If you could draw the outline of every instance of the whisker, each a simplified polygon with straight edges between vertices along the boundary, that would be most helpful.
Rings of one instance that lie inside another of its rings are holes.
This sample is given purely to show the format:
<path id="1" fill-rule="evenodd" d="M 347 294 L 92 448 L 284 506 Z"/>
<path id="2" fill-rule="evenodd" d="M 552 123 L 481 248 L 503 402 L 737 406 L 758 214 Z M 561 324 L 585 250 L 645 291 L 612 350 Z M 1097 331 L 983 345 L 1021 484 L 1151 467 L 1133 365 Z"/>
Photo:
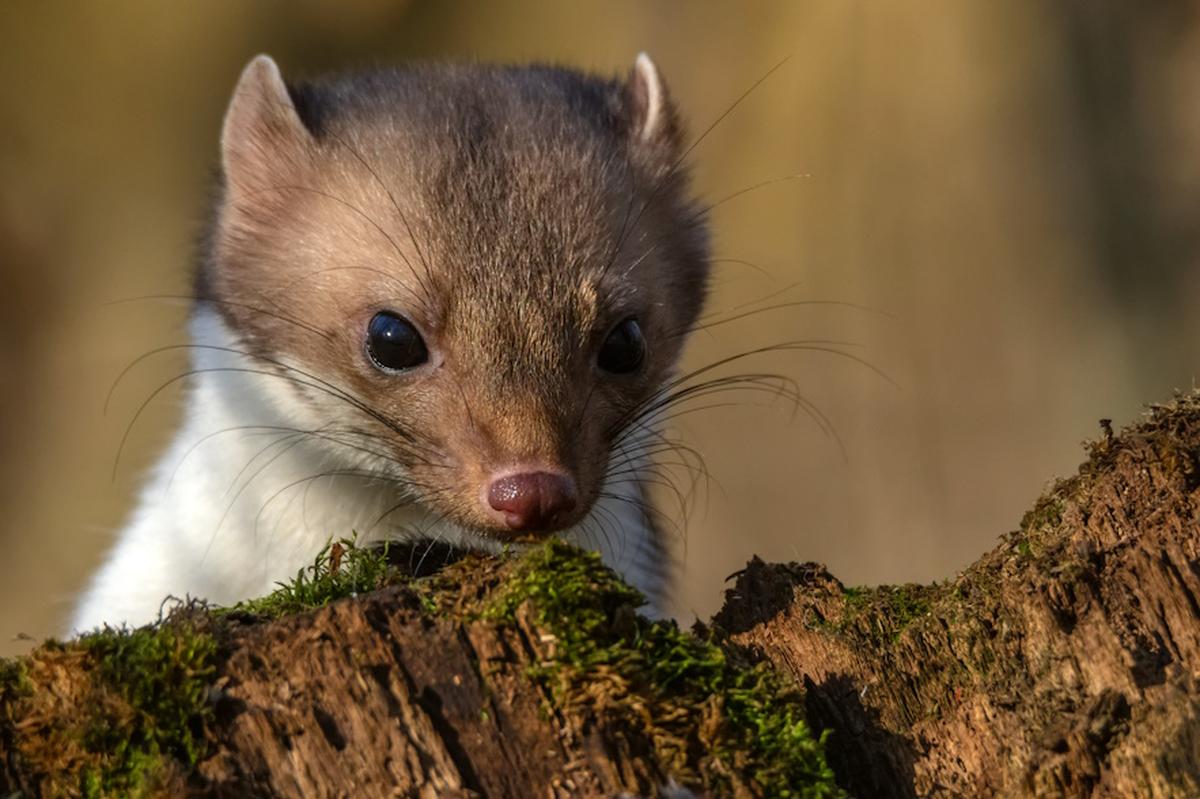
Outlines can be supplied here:
<path id="1" fill-rule="evenodd" d="M 443 534 L 439 531 L 430 541 L 424 552 L 413 570 L 414 576 L 418 576 L 422 573 L 421 570 L 426 559 L 435 546 L 440 543 Z"/>
<path id="2" fill-rule="evenodd" d="M 790 53 L 774 65 L 739 96 L 688 146 L 675 163 L 672 170 L 680 164 L 735 110 L 766 81 L 793 57 Z"/>
<path id="3" fill-rule="evenodd" d="M 251 194 L 259 194 L 272 192 L 295 191 L 310 193 L 324 198 L 341 205 L 363 219 L 375 229 L 388 243 L 410 269 L 423 291 L 418 297 L 432 296 L 429 286 L 425 284 L 424 279 L 412 265 L 407 256 L 392 236 L 370 215 L 354 204 L 336 195 L 312 187 L 297 185 L 285 185 L 281 184 L 263 188 Z"/>
<path id="4" fill-rule="evenodd" d="M 680 169 L 694 150 L 735 110 L 756 90 L 778 70 L 793 57 L 788 55 L 773 66 L 740 95 L 697 137 L 684 150 L 668 167 L 652 189 L 648 197 L 642 204 L 629 229 L 635 229 L 646 211 L 658 196 L 678 175 Z M 624 235 L 618 241 L 618 251 L 623 243 Z"/>
<path id="5" fill-rule="evenodd" d="M 617 545 L 615 549 L 609 543 L 609 550 L 613 556 L 613 566 L 624 563 L 627 546 L 628 537 L 614 512 L 598 503 L 593 510 L 592 516 L 597 524 L 603 529 L 611 530 Z"/>
<path id="6" fill-rule="evenodd" d="M 166 487 L 169 491 L 175 480 L 180 468 L 198 448 L 208 441 L 218 436 L 236 432 L 247 432 L 253 430 L 262 431 L 266 434 L 277 433 L 295 433 L 300 431 L 295 428 L 266 425 L 240 425 L 221 429 L 204 436 L 193 443 L 175 465 L 169 478 Z"/>
<path id="7" fill-rule="evenodd" d="M 304 438 L 304 431 L 297 430 L 295 433 L 289 434 L 266 445 L 258 450 L 239 470 L 226 488 L 222 498 L 228 497 L 233 494 L 230 504 L 230 510 L 243 491 L 238 486 L 246 472 L 264 455 L 271 449 L 278 445 L 282 445 L 280 454 L 273 457 L 246 482 L 247 486 L 280 456 L 290 450 Z M 219 530 L 224 520 L 224 515 L 215 529 Z"/>
<path id="8" fill-rule="evenodd" d="M 766 269 L 755 263 L 747 260 L 732 258 L 712 258 L 709 262 L 714 265 L 725 264 L 731 264 L 745 266 L 757 272 L 768 279 L 775 280 L 774 276 Z"/>
<path id="9" fill-rule="evenodd" d="M 621 429 L 640 416 L 645 415 L 646 408 L 661 404 L 663 397 L 668 396 L 677 391 L 682 393 L 687 392 L 687 387 L 681 388 L 686 382 L 721 367 L 747 358 L 772 352 L 805 351 L 833 354 L 848 359 L 865 367 L 894 387 L 898 387 L 890 377 L 877 367 L 859 356 L 828 346 L 821 340 L 798 340 L 754 349 L 719 359 L 685 374 L 668 382 L 617 420 L 610 432 Z M 773 379 L 788 380 L 778 375 L 771 375 Z"/>
<path id="10" fill-rule="evenodd" d="M 674 337 L 683 336 L 701 330 L 706 330 L 726 324 L 768 312 L 812 306 L 846 308 L 873 314 L 888 316 L 887 312 L 850 302 L 831 300 L 802 300 L 775 304 L 746 311 L 729 317 L 716 319 L 710 322 L 699 323 L 678 332 L 672 332 L 667 335 Z M 837 343 L 843 346 L 862 346 L 855 342 L 842 341 Z"/>
<path id="11" fill-rule="evenodd" d="M 332 476 L 353 477 L 369 481 L 388 483 L 406 489 L 414 487 L 423 489 L 432 490 L 429 486 L 406 479 L 401 479 L 394 476 L 365 470 L 343 469 L 336 469 L 322 472 L 292 481 L 277 490 L 267 498 L 256 517 L 256 525 L 272 503 L 287 491 L 310 482 Z M 416 500 L 409 500 L 410 504 Z"/>
<path id="12" fill-rule="evenodd" d="M 124 432 L 114 460 L 113 475 L 114 479 L 130 433 L 150 403 L 160 394 L 172 385 L 191 376 L 207 373 L 231 373 L 252 374 L 286 380 L 318 391 L 345 402 L 386 427 L 402 439 L 411 447 L 420 446 L 413 434 L 402 428 L 394 421 L 342 389 L 306 371 L 274 359 L 245 352 L 233 348 L 213 345 L 193 344 L 178 344 L 158 348 L 141 356 L 122 373 L 122 377 L 135 365 L 156 354 L 173 350 L 196 349 L 228 353 L 258 360 L 289 372 L 294 372 L 307 379 L 301 380 L 289 375 L 263 369 L 254 369 L 247 367 L 216 367 L 191 369 L 173 377 L 155 389 L 141 404 Z"/>
<path id="13" fill-rule="evenodd" d="M 810 178 L 812 176 L 806 173 L 797 173 L 764 180 L 737 190 L 718 200 L 704 206 L 705 212 L 709 212 L 733 200 L 759 189 L 785 182 Z"/>
<path id="14" fill-rule="evenodd" d="M 283 286 L 278 293 L 281 296 L 287 296 L 296 286 L 324 274 L 342 271 L 360 271 L 378 275 L 383 277 L 400 287 L 403 291 L 411 293 L 411 289 L 392 274 L 384 270 L 372 267 L 359 265 L 339 265 L 312 270 L 294 279 Z"/>
<path id="15" fill-rule="evenodd" d="M 432 282 L 432 276 L 430 264 L 426 259 L 406 215 L 397 201 L 395 196 L 390 187 L 386 185 L 377 172 L 356 148 L 352 146 L 341 136 L 333 134 L 334 138 L 369 172 L 374 180 L 386 193 L 390 202 L 403 224 L 420 262 L 425 270 L 425 278 Z M 427 292 L 431 291 L 430 286 L 418 277 L 423 289 Z M 412 270 L 412 264 L 408 265 Z"/>
<path id="16" fill-rule="evenodd" d="M 213 297 L 205 297 L 193 295 L 173 294 L 152 294 L 117 299 L 102 303 L 102 307 L 113 306 L 135 302 L 153 300 L 179 300 L 225 306 L 251 311 L 281 321 L 286 322 L 329 341 L 333 341 L 334 337 L 331 333 L 296 318 L 279 312 L 266 309 L 246 303 L 220 299 Z"/>
<path id="17" fill-rule="evenodd" d="M 417 502 L 419 498 L 414 498 L 402 501 L 390 507 L 377 517 L 368 529 L 368 533 L 372 531 L 378 526 L 390 515 L 406 507 L 409 507 Z M 432 498 L 452 494 L 449 488 L 433 488 L 423 485 L 419 485 L 425 490 L 424 499 Z M 445 519 L 444 515 L 438 513 L 435 517 L 435 523 L 439 522 Z"/>
<path id="18" fill-rule="evenodd" d="M 824 435 L 835 442 L 844 461 L 849 461 L 844 442 L 829 418 L 823 411 L 799 391 L 793 380 L 779 375 L 763 374 L 750 374 L 721 377 L 688 386 L 661 397 L 635 415 L 634 419 L 651 416 L 690 400 L 730 391 L 741 391 L 753 393 L 763 393 L 788 400 L 793 406 L 793 412 L 802 411 L 815 423 Z M 662 422 L 672 420 L 693 410 L 684 408 L 668 414 L 663 414 Z"/>
<path id="19" fill-rule="evenodd" d="M 266 460 L 233 494 L 215 527 L 201 559 L 201 563 L 206 559 L 213 545 L 244 492 L 268 469 L 281 458 L 305 440 L 303 435 L 289 436 L 279 451 Z M 226 491 L 226 497 L 232 490 L 237 481 L 248 469 L 251 465 L 269 449 L 280 442 L 275 442 L 260 450 L 244 465 Z M 257 532 L 261 511 L 256 517 L 253 529 Z M 266 504 L 271 504 L 269 499 Z"/>
<path id="20" fill-rule="evenodd" d="M 689 502 L 683 493 L 663 471 L 664 465 L 652 458 L 646 445 L 641 442 L 634 442 L 632 447 L 618 440 L 614 445 L 625 464 L 625 468 L 614 468 L 611 462 L 605 473 L 604 486 L 608 487 L 630 482 L 626 475 L 632 476 L 634 483 L 643 488 L 645 482 L 658 483 L 665 489 L 673 493 L 678 503 L 681 515 L 686 519 Z M 690 450 L 697 457 L 699 466 L 703 473 L 708 472 L 699 453 L 682 445 L 678 448 L 682 458 Z M 693 492 L 698 484 L 699 473 L 688 471 L 695 475 L 693 481 Z M 671 443 L 661 434 L 655 434 L 662 444 Z M 645 480 L 648 474 L 654 479 Z M 636 456 L 637 464 L 633 463 Z"/>

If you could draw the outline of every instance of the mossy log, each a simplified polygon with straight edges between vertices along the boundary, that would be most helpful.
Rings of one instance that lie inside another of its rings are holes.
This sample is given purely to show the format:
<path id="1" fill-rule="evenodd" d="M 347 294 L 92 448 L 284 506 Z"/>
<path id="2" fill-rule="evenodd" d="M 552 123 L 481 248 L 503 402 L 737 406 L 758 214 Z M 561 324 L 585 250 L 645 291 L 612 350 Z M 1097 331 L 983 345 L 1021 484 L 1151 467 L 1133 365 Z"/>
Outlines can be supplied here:
<path id="1" fill-rule="evenodd" d="M 374 552 L 336 546 L 274 596 L 230 610 L 185 605 L 158 626 L 43 645 L 24 658 L 0 662 L 0 797 L 101 795 L 514 797 L 690 795 L 731 796 L 1198 796 L 1200 784 L 1200 399 L 1188 397 L 1154 409 L 1142 424 L 1095 442 L 1077 476 L 1056 483 L 1000 545 L 954 579 L 934 585 L 848 589 L 816 564 L 748 564 L 713 622 L 689 632 L 636 615 L 637 596 L 588 555 L 554 543 L 508 558 L 467 557 L 418 579 Z"/>
<path id="2" fill-rule="evenodd" d="M 808 718 L 816 728 L 830 730 L 828 755 L 843 785 L 860 797 L 946 796 L 1200 797 L 1200 402 L 1195 395 L 1153 408 L 1144 422 L 1114 437 L 1108 422 L 1076 476 L 1057 482 L 1004 541 L 956 578 L 936 585 L 848 589 L 817 565 L 771 565 L 755 560 L 741 573 L 714 622 L 734 643 L 748 647 L 804 686 Z"/>
<path id="3" fill-rule="evenodd" d="M 0 669 L 0 796 L 292 796 L 535 797 L 692 795 L 682 785 L 710 795 L 824 797 L 841 795 L 791 684 L 709 639 L 636 615 L 643 598 L 600 564 L 597 556 L 553 541 L 506 559 L 468 556 L 424 578 L 413 578 L 383 553 L 338 544 L 274 595 L 227 610 L 184 605 L 158 625 L 133 631 L 105 630 L 75 642 L 47 644 Z"/>

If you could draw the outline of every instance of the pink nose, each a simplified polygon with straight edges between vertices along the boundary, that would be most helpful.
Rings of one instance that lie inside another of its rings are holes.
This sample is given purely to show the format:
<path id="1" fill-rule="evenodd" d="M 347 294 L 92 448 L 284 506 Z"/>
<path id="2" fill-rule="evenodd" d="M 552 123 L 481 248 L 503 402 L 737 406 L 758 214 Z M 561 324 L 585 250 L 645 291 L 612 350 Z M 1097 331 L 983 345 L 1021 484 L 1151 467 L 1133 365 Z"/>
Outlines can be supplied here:
<path id="1" fill-rule="evenodd" d="M 574 510 L 578 501 L 577 489 L 573 479 L 565 474 L 537 471 L 507 475 L 493 480 L 487 490 L 487 499 L 493 509 L 502 513 L 507 526 L 514 530 L 537 532 L 555 529 Z"/>

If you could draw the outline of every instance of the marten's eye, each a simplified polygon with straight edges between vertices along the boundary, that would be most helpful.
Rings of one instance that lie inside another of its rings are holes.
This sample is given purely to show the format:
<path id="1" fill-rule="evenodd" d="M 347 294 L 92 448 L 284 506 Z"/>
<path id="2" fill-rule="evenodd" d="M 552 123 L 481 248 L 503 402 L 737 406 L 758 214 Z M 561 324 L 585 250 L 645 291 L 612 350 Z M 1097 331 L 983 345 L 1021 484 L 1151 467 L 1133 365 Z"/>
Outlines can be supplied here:
<path id="1" fill-rule="evenodd" d="M 391 312 L 384 311 L 374 315 L 368 325 L 366 347 L 368 355 L 376 366 L 385 371 L 397 371 L 409 369 L 420 365 L 428 360 L 428 351 L 420 334 L 411 323 L 402 317 Z"/>
<path id="2" fill-rule="evenodd" d="M 645 356 L 646 346 L 639 324 L 635 318 L 630 317 L 617 324 L 601 346 L 597 361 L 599 367 L 606 371 L 619 374 L 626 374 L 635 371 L 641 364 Z"/>

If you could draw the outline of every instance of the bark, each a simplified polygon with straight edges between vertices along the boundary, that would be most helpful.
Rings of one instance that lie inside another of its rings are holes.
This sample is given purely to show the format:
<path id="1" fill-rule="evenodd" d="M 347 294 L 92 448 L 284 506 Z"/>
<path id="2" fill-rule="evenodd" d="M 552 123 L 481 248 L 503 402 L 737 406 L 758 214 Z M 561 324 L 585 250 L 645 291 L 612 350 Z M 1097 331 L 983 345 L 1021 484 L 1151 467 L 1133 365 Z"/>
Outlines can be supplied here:
<path id="1" fill-rule="evenodd" d="M 805 722 L 798 695 L 771 673 L 669 623 L 648 621 L 633 612 L 642 599 L 589 554 L 552 542 L 512 559 L 469 556 L 420 581 L 387 573 L 394 584 L 311 611 L 261 618 L 290 604 L 378 570 L 369 551 L 338 549 L 289 593 L 231 613 L 186 606 L 158 626 L 129 633 L 109 631 L 78 642 L 46 645 L 0 673 L 0 795 L 85 795 L 524 797 L 671 796 L 678 782 L 712 795 L 758 796 L 836 796 L 839 790 Z"/>
<path id="2" fill-rule="evenodd" d="M 820 566 L 748 564 L 714 622 L 732 641 L 751 648 L 804 685 L 810 721 L 831 732 L 829 756 L 844 785 L 859 796 L 1003 796 L 1200 797 L 1200 405 L 1194 396 L 1152 409 L 1149 419 L 1116 439 L 1109 434 L 1090 446 L 1090 457 L 1075 477 L 1058 482 L 1002 543 L 957 577 L 937 585 L 848 590 Z"/>
<path id="3" fill-rule="evenodd" d="M 520 596 L 500 614 L 488 612 L 512 585 L 530 581 L 520 562 L 466 558 L 423 583 L 409 581 L 277 619 L 190 609 L 167 623 L 183 631 L 134 650 L 123 637 L 99 645 L 47 644 L 20 661 L 0 665 L 0 796 L 77 795 L 124 785 L 172 795 L 495 797 L 661 795 L 674 779 L 712 795 L 771 796 L 777 774 L 806 774 L 797 794 L 832 795 L 813 760 L 772 771 L 765 759 L 789 756 L 738 728 L 798 731 L 784 721 L 749 716 L 729 675 L 764 674 L 776 711 L 794 701 L 816 729 L 829 731 L 825 749 L 840 784 L 855 796 L 1198 796 L 1200 789 L 1200 403 L 1193 395 L 1154 409 L 1142 424 L 1094 443 L 1078 475 L 1058 482 L 997 547 L 955 578 L 934 585 L 848 589 L 818 565 L 749 563 L 711 624 L 690 636 L 634 618 L 628 596 L 598 575 L 568 605 L 596 615 L 549 617 L 535 599 Z M 673 688 L 651 662 L 629 671 L 630 660 L 669 656 L 689 672 L 686 689 Z M 567 650 L 579 629 L 603 638 L 603 646 L 575 658 Z M 139 670 L 166 652 L 171 665 L 143 683 Z M 771 689 L 770 673 L 793 679 L 803 693 Z M 131 758 L 121 745 L 130 741 L 149 759 Z"/>
<path id="4" fill-rule="evenodd" d="M 202 776 L 216 795 L 322 796 L 333 793 L 349 796 L 401 795 L 427 797 L 612 795 L 627 785 L 650 790 L 662 777 L 642 755 L 613 741 L 611 752 L 564 716 L 553 718 L 540 688 L 526 676 L 526 669 L 540 660 L 546 644 L 527 621 L 505 630 L 483 621 L 461 624 L 431 620 L 394 588 L 358 601 L 341 601 L 313 618 L 295 617 L 270 625 L 252 627 L 232 642 L 232 654 L 222 672 L 218 751 L 199 766 Z"/>

